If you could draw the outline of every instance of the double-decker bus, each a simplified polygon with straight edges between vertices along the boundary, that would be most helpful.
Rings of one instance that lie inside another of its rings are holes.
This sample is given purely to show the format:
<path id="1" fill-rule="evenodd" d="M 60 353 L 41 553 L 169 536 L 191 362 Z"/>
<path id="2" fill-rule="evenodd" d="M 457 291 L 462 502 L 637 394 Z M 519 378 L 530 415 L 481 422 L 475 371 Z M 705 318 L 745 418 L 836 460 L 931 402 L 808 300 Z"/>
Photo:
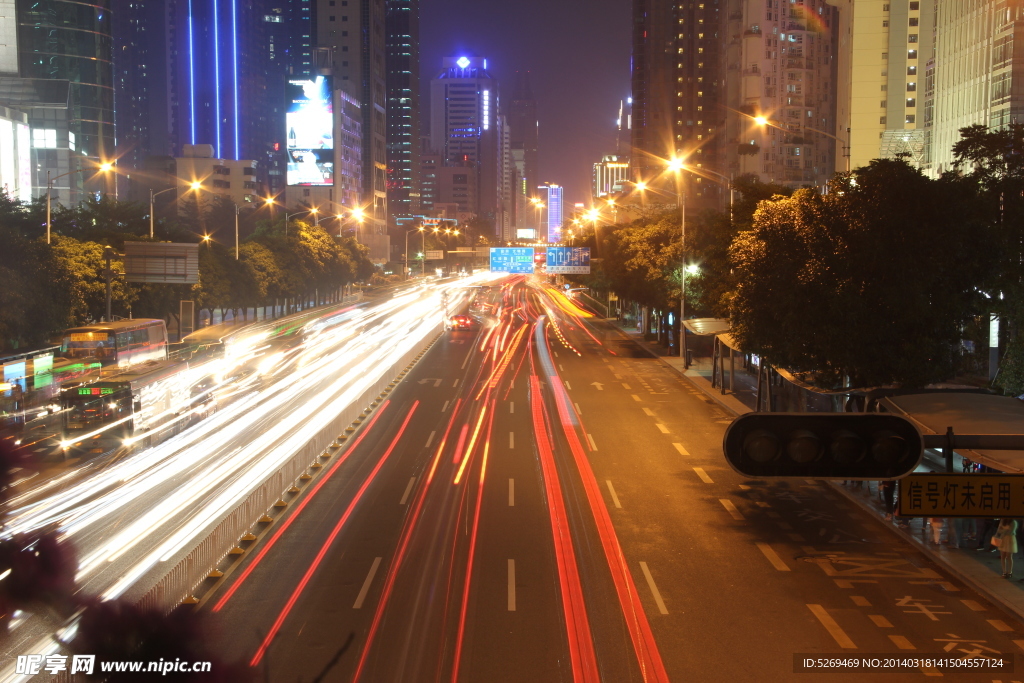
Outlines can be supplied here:
<path id="1" fill-rule="evenodd" d="M 213 400 L 208 391 L 196 396 L 196 387 L 191 386 L 187 362 L 160 361 L 132 367 L 128 370 L 93 381 L 63 388 L 60 395 L 62 426 L 62 446 L 65 450 L 88 454 L 105 453 L 125 445 L 131 445 L 139 441 L 156 442 L 188 426 L 191 420 L 178 419 L 180 415 Z"/>
<path id="2" fill-rule="evenodd" d="M 97 323 L 69 329 L 64 332 L 60 354 L 67 359 L 95 359 L 104 367 L 124 368 L 149 361 L 162 361 L 168 359 L 166 326 L 162 319 L 136 319 L 105 323 Z"/>

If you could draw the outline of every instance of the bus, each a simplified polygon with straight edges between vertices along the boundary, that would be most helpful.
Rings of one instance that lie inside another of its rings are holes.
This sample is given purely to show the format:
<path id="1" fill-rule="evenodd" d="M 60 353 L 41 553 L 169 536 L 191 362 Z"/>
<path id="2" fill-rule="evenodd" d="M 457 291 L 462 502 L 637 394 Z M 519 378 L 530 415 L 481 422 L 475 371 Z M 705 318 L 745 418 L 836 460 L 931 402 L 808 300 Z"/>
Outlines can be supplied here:
<path id="1" fill-rule="evenodd" d="M 66 359 L 96 359 L 104 369 L 110 367 L 123 368 L 150 361 L 163 361 L 168 359 L 166 325 L 162 319 L 136 319 L 105 323 L 98 323 L 68 329 L 64 332 L 60 353 Z"/>
<path id="2" fill-rule="evenodd" d="M 128 370 L 92 381 L 64 387 L 60 393 L 62 427 L 61 444 L 66 452 L 101 454 L 140 441 L 154 443 L 187 427 L 198 414 L 179 420 L 178 416 L 211 403 L 212 396 L 202 383 L 192 386 L 187 363 L 163 360 L 134 366 Z"/>

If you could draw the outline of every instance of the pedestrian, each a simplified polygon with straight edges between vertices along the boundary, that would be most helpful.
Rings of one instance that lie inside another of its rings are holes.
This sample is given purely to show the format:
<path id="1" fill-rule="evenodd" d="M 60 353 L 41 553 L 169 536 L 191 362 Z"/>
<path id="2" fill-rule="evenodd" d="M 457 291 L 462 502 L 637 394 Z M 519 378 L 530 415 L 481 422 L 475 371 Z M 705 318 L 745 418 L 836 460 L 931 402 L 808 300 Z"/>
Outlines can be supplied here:
<path id="1" fill-rule="evenodd" d="M 1012 577 L 1013 561 L 1013 556 L 1018 550 L 1016 537 L 1017 525 L 1016 520 L 1005 518 L 1000 520 L 996 532 L 993 537 L 992 542 L 999 550 L 1002 570 L 1002 577 L 1008 579 Z"/>
<path id="2" fill-rule="evenodd" d="M 928 519 L 931 528 L 933 543 L 937 545 L 941 543 L 941 534 L 944 518 L 934 517 Z"/>
<path id="3" fill-rule="evenodd" d="M 893 520 L 894 505 L 895 482 L 891 480 L 885 480 L 880 483 L 881 491 L 885 506 L 886 514 L 885 516 L 886 520 Z"/>
<path id="4" fill-rule="evenodd" d="M 990 536 L 995 533 L 997 526 L 997 522 L 995 518 L 985 518 L 983 522 L 983 526 L 978 538 L 978 544 L 977 551 L 986 551 L 997 552 L 998 549 L 989 543 Z"/>

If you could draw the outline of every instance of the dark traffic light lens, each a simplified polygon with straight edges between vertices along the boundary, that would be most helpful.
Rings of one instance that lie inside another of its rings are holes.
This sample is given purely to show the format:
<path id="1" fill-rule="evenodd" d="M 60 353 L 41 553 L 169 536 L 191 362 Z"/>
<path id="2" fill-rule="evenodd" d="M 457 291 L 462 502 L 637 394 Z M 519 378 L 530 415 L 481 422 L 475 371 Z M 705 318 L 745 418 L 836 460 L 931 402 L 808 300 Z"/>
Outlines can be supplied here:
<path id="1" fill-rule="evenodd" d="M 907 454 L 908 446 L 906 439 L 892 431 L 886 430 L 875 433 L 873 437 L 873 441 L 871 449 L 874 460 L 883 464 L 893 464 L 898 462 Z"/>
<path id="2" fill-rule="evenodd" d="M 830 444 L 829 448 L 832 460 L 837 463 L 844 464 L 852 464 L 861 460 L 865 454 L 866 450 L 866 444 L 859 436 L 852 432 L 847 430 L 841 430 L 834 435 Z"/>
<path id="3" fill-rule="evenodd" d="M 814 461 L 820 456 L 822 448 L 820 440 L 817 435 L 808 430 L 802 429 L 798 429 L 791 433 L 786 445 L 786 453 L 794 462 L 801 463 L 809 463 Z"/>
<path id="4" fill-rule="evenodd" d="M 746 456 L 755 462 L 764 463 L 770 462 L 778 456 L 779 450 L 779 444 L 778 437 L 774 434 L 765 430 L 754 430 L 744 438 L 743 445 L 743 450 Z"/>

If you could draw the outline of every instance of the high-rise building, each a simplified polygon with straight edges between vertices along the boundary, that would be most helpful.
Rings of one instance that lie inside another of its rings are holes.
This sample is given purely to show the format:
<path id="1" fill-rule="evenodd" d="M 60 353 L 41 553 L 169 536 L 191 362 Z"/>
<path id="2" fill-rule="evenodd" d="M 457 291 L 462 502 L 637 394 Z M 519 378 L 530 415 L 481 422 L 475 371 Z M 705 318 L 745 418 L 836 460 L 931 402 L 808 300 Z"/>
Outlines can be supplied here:
<path id="1" fill-rule="evenodd" d="M 8 0 L 0 12 L 6 18 L 5 29 L 9 33 L 14 19 L 17 27 L 16 41 L 8 41 L 0 71 L 13 74 L 10 45 L 17 44 L 17 72 L 20 78 L 69 81 L 70 89 L 66 113 L 69 138 L 57 142 L 51 149 L 62 150 L 53 154 L 37 154 L 35 187 L 42 185 L 45 194 L 45 181 L 39 181 L 48 169 L 52 176 L 112 159 L 115 153 L 114 86 L 111 0 L 94 0 L 87 5 L 69 0 L 38 0 L 12 3 Z M 115 193 L 113 178 L 109 174 L 72 173 L 54 184 L 54 198 L 66 203 L 77 202 L 82 190 Z M 46 120 L 34 120 L 31 111 L 29 124 L 33 130 L 55 130 Z"/>
<path id="2" fill-rule="evenodd" d="M 695 185 L 713 186 L 727 195 L 728 176 L 753 173 L 764 181 L 799 187 L 807 185 L 824 186 L 836 171 L 837 145 L 839 159 L 844 152 L 836 134 L 835 42 L 836 10 L 824 0 L 805 0 L 799 4 L 768 0 L 744 0 L 734 4 L 725 24 L 729 39 L 720 73 L 725 77 L 725 106 L 719 109 L 727 114 L 727 127 L 710 130 L 695 126 L 697 146 L 709 139 L 716 141 L 724 166 L 708 165 L 707 169 L 720 175 L 709 178 L 692 178 Z M 758 125 L 753 117 L 764 117 L 768 124 Z M 702 83 L 698 82 L 695 86 L 699 97 Z"/>
<path id="3" fill-rule="evenodd" d="M 936 2 L 936 33 L 934 63 L 925 64 L 925 99 L 932 102 L 932 110 L 926 108 L 927 166 L 933 175 L 950 170 L 953 160 L 952 146 L 960 139 L 959 129 L 978 123 L 996 129 L 1024 120 L 1024 57 L 1019 47 L 1024 43 L 1024 8 L 1020 3 L 1007 0 L 972 0 L 968 2 Z"/>
<path id="4" fill-rule="evenodd" d="M 630 166 L 627 158 L 613 155 L 608 155 L 603 157 L 601 161 L 593 164 L 593 178 L 592 195 L 594 199 L 598 199 L 621 194 L 630 191 L 628 184 L 630 177 Z"/>
<path id="5" fill-rule="evenodd" d="M 276 0 L 263 17 L 266 28 L 267 45 L 270 59 L 288 79 L 312 78 L 315 74 L 316 22 L 315 0 Z"/>
<path id="6" fill-rule="evenodd" d="M 924 163 L 927 114 L 925 91 L 925 76 L 929 62 L 934 66 L 935 0 L 829 0 L 839 11 L 837 60 L 837 146 L 838 170 L 857 168 L 876 158 L 895 158 L 897 154 L 909 154 L 911 161 L 920 165 Z"/>
<path id="7" fill-rule="evenodd" d="M 529 72 L 520 72 L 516 71 L 512 96 L 508 108 L 508 120 L 510 128 L 510 145 L 514 155 L 521 149 L 522 166 L 516 191 L 532 199 L 539 184 L 538 156 L 539 152 L 539 124 L 537 114 L 537 104 L 530 87 Z"/>
<path id="8" fill-rule="evenodd" d="M 493 223 L 495 238 L 504 239 L 514 230 L 511 220 L 511 166 L 510 137 L 500 103 L 498 83 L 487 70 L 487 59 L 463 56 L 456 58 L 445 58 L 442 71 L 431 81 L 430 147 L 439 152 L 445 166 L 470 168 L 470 182 L 476 186 L 473 213 Z"/>
<path id="9" fill-rule="evenodd" d="M 317 0 L 316 19 L 317 46 L 329 48 L 333 55 L 334 87 L 346 92 L 359 101 L 362 109 L 362 202 L 367 218 L 361 229 L 365 233 L 382 236 L 386 234 L 387 216 L 387 196 L 386 181 L 387 161 L 386 138 L 387 131 L 386 110 L 387 99 L 386 80 L 386 0 Z"/>
<path id="10" fill-rule="evenodd" d="M 420 210 L 419 184 L 420 116 L 419 0 L 387 0 L 386 29 L 387 105 L 387 196 L 389 217 L 412 214 Z"/>
<path id="11" fill-rule="evenodd" d="M 616 156 L 627 159 L 628 160 L 631 150 L 632 122 L 633 116 L 632 112 L 633 106 L 633 101 L 631 96 L 624 100 L 620 100 L 618 115 L 616 121 Z"/>
<path id="12" fill-rule="evenodd" d="M 726 106 L 725 58 L 725 11 L 719 2 L 690 3 L 679 0 L 633 0 L 632 118 L 632 150 L 630 158 L 634 180 L 650 181 L 663 176 L 669 159 L 682 157 L 696 173 L 687 173 L 688 204 L 694 207 L 721 207 L 728 196 L 728 190 L 698 174 L 705 169 L 727 175 L 725 122 Z"/>
<path id="13" fill-rule="evenodd" d="M 543 239 L 550 243 L 556 243 L 561 241 L 562 237 L 563 211 L 563 188 L 555 184 L 548 183 L 538 187 L 545 201 L 546 221 L 545 220 L 546 235 L 538 235 L 538 239 Z"/>

